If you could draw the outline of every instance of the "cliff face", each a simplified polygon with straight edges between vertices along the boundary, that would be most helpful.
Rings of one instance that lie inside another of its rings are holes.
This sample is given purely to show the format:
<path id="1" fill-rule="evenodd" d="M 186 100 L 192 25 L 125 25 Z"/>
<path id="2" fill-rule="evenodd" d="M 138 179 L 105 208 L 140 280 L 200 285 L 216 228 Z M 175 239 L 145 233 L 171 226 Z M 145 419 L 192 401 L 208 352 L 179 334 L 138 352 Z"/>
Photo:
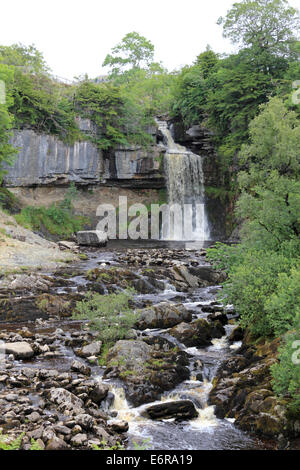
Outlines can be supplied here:
<path id="1" fill-rule="evenodd" d="M 15 131 L 11 141 L 14 146 L 19 149 L 19 153 L 12 167 L 7 167 L 8 174 L 5 177 L 5 185 L 18 187 L 27 186 L 65 184 L 71 181 L 83 184 L 98 182 L 101 174 L 101 161 L 97 149 L 89 142 L 76 142 L 72 147 L 65 144 L 55 137 L 50 135 L 40 135 L 31 130 L 27 130 Z"/>
<path id="2" fill-rule="evenodd" d="M 148 151 L 136 147 L 120 148 L 105 154 L 89 141 L 76 142 L 72 145 L 65 144 L 54 136 L 36 133 L 32 130 L 26 129 L 25 130 L 15 131 L 12 140 L 12 144 L 19 149 L 19 153 L 12 167 L 6 166 L 7 174 L 5 178 L 5 185 L 12 187 L 28 187 L 48 185 L 54 186 L 65 185 L 72 181 L 80 185 L 100 184 L 109 186 L 114 185 L 129 187 L 159 188 L 164 187 L 164 178 L 160 171 L 161 148 L 154 146 Z"/>
<path id="3" fill-rule="evenodd" d="M 72 145 L 67 145 L 53 135 L 38 134 L 31 129 L 15 130 L 12 140 L 13 145 L 19 149 L 19 153 L 12 167 L 6 166 L 7 172 L 4 181 L 6 186 L 10 187 L 24 199 L 24 204 L 36 204 L 42 201 L 46 206 L 50 191 L 53 195 L 59 188 L 63 189 L 71 182 L 75 182 L 78 188 L 82 187 L 82 193 L 92 190 L 102 199 L 107 192 L 105 188 L 110 192 L 115 188 L 117 192 L 121 190 L 137 201 L 142 202 L 144 197 L 141 192 L 154 191 L 167 187 L 164 172 L 164 158 L 165 148 L 157 143 L 147 150 L 134 146 L 121 147 L 108 151 L 99 151 L 95 145 L 89 140 L 77 142 Z M 203 167 L 205 179 L 205 186 L 221 187 L 218 171 L 217 157 L 211 142 L 211 134 L 200 126 L 194 126 L 186 131 L 180 123 L 172 123 L 171 129 L 175 141 L 187 147 L 195 153 L 205 157 Z M 220 200 L 206 196 L 206 206 L 212 240 L 225 237 L 225 220 L 226 208 Z M 78 119 L 79 129 L 87 136 L 95 135 L 97 131 L 88 119 Z M 159 142 L 162 138 L 157 128 L 148 130 Z M 152 201 L 156 202 L 160 197 L 152 195 Z M 89 211 L 86 204 L 83 211 Z M 35 187 L 34 198 L 32 191 Z"/>

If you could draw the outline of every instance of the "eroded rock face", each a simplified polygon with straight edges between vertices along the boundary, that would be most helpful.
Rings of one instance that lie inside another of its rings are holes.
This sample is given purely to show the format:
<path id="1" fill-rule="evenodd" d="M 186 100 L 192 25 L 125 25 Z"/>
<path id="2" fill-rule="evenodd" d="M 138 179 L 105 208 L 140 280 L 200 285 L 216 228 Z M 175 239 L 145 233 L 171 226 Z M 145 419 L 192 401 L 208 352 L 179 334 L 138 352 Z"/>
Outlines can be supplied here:
<path id="1" fill-rule="evenodd" d="M 149 328 L 169 328 L 174 326 L 182 322 L 189 322 L 192 320 L 192 316 L 191 312 L 187 310 L 184 306 L 179 304 L 175 305 L 165 302 L 164 302 L 145 309 L 141 310 L 139 318 L 136 325 L 138 329 L 143 330 Z"/>
<path id="2" fill-rule="evenodd" d="M 236 423 L 241 429 L 268 437 L 277 437 L 281 434 L 286 436 L 294 427 L 294 423 L 289 422 L 285 411 L 286 409 L 278 398 L 273 395 L 270 367 L 277 361 L 276 357 L 278 345 L 278 340 L 258 346 L 249 344 L 245 339 L 242 347 L 236 355 L 225 361 L 219 371 L 213 388 L 209 397 L 209 404 L 214 405 L 217 417 L 222 418 L 227 417 L 236 419 Z"/>
<path id="3" fill-rule="evenodd" d="M 137 146 L 120 147 L 105 153 L 101 152 L 88 138 L 70 145 L 66 144 L 53 135 L 39 134 L 29 128 L 21 130 L 15 130 L 11 141 L 12 145 L 20 149 L 17 157 L 12 167 L 6 165 L 7 173 L 5 177 L 5 185 L 17 187 L 27 187 L 47 185 L 57 186 L 64 185 L 74 182 L 79 185 L 115 184 L 125 187 L 136 188 L 144 187 L 151 188 L 161 188 L 165 186 L 164 177 L 161 164 L 164 152 L 162 148 L 156 145 L 147 150 Z M 95 135 L 96 131 L 94 126 L 89 120 L 85 120 L 83 132 L 90 135 Z"/>
<path id="4" fill-rule="evenodd" d="M 128 341 L 118 341 L 115 345 L 109 352 L 108 357 L 107 368 L 104 375 L 105 378 L 120 377 L 125 383 L 125 389 L 127 398 L 136 406 L 154 401 L 159 398 L 164 391 L 173 389 L 178 384 L 184 380 L 188 379 L 190 374 L 187 366 L 189 362 L 187 354 L 179 350 L 170 342 L 159 337 L 146 337 L 144 341 L 140 340 Z"/>
<path id="5" fill-rule="evenodd" d="M 81 184 L 97 183 L 100 179 L 101 171 L 101 156 L 96 146 L 89 142 L 77 142 L 72 145 L 67 145 L 54 136 L 43 134 L 38 134 L 32 130 L 28 129 L 18 131 L 14 131 L 14 135 L 12 138 L 12 144 L 16 147 L 20 149 L 17 157 L 12 167 L 8 167 L 8 172 L 5 179 L 6 184 L 19 187 L 22 186 L 66 184 L 72 181 Z"/>
<path id="6" fill-rule="evenodd" d="M 189 420 L 198 417 L 198 413 L 192 401 L 186 400 L 177 400 L 179 401 L 166 402 L 148 407 L 143 411 L 143 416 L 148 417 L 154 420 L 169 419 L 174 418 L 181 421 L 184 420 Z"/>

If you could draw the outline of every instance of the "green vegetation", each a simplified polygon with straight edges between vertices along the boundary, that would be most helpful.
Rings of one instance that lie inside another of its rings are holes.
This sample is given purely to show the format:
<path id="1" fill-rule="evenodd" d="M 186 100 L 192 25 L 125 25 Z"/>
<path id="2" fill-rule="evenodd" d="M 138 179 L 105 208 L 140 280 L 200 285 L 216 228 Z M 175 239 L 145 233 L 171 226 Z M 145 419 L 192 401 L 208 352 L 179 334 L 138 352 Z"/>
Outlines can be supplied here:
<path id="1" fill-rule="evenodd" d="M 90 328 L 96 330 L 99 334 L 99 339 L 103 342 L 106 347 L 111 345 L 117 341 L 126 338 L 130 329 L 134 326 L 137 316 L 129 306 L 135 292 L 133 289 L 127 289 L 119 293 L 115 293 L 108 295 L 101 295 L 97 293 L 88 292 L 83 301 L 77 302 L 75 311 L 73 313 L 72 318 L 76 320 L 88 320 L 88 324 Z"/>
<path id="2" fill-rule="evenodd" d="M 56 235 L 60 237 L 69 237 L 76 232 L 82 229 L 87 220 L 85 217 L 73 215 L 72 202 L 77 196 L 77 191 L 75 185 L 71 184 L 65 195 L 64 199 L 59 204 L 53 204 L 49 207 L 36 207 L 28 206 L 22 209 L 20 213 L 15 216 L 17 222 L 24 227 L 33 231 L 45 231 L 52 235 Z"/>
<path id="3" fill-rule="evenodd" d="M 2 64 L 0 59 L 0 130 L 0 185 L 1 183 L 5 172 L 1 168 L 4 163 L 11 164 L 13 158 L 17 153 L 15 149 L 10 145 L 9 140 L 11 134 L 10 132 L 12 128 L 13 124 L 13 116 L 9 109 L 13 103 L 13 97 L 9 86 L 13 80 L 14 75 L 14 71 L 12 67 Z"/>
<path id="4" fill-rule="evenodd" d="M 22 440 L 25 434 L 25 433 L 19 434 L 21 435 L 12 440 L 10 436 L 2 434 L 2 431 L 0 431 L 0 450 L 8 450 L 12 451 L 16 450 L 20 450 L 22 444 Z M 30 450 L 38 450 L 38 451 L 42 450 L 34 439 L 31 439 L 31 443 Z"/>
<path id="5" fill-rule="evenodd" d="M 236 158 L 241 146 L 249 140 L 249 122 L 258 115 L 260 105 L 267 102 L 271 96 L 279 96 L 291 106 L 298 108 L 291 100 L 293 82 L 299 79 L 300 68 L 299 59 L 299 45 L 295 33 L 299 27 L 299 16 L 296 10 L 290 7 L 285 0 L 244 0 L 234 4 L 226 17 L 218 20 L 223 26 L 224 36 L 241 45 L 241 50 L 236 54 L 220 57 L 208 48 L 205 52 L 199 55 L 194 65 L 184 67 L 175 82 L 173 89 L 172 115 L 177 119 L 181 119 L 187 126 L 200 123 L 214 131 L 214 139 L 219 151 L 221 170 L 227 185 L 233 185 L 236 190 L 235 175 L 240 166 Z"/>
<path id="6" fill-rule="evenodd" d="M 147 132 L 149 127 L 154 124 L 154 115 L 168 112 L 170 97 L 170 87 L 174 77 L 159 64 L 153 62 L 154 49 L 149 40 L 134 32 L 126 35 L 106 58 L 104 64 L 112 69 L 108 79 L 100 83 L 85 76 L 72 85 L 57 82 L 52 77 L 41 53 L 33 46 L 26 47 L 21 44 L 15 44 L 11 46 L 0 46 L 0 79 L 6 84 L 6 103 L 0 105 L 0 162 L 10 162 L 17 152 L 9 143 L 10 131 L 13 126 L 20 129 L 28 127 L 36 131 L 55 135 L 67 143 L 90 139 L 101 149 L 107 150 L 118 145 L 141 145 L 146 147 L 153 143 L 153 137 Z M 94 132 L 92 136 L 84 134 L 78 127 L 77 117 L 88 118 L 94 125 Z"/>
<path id="7" fill-rule="evenodd" d="M 233 303 L 241 316 L 240 325 L 248 329 L 255 338 L 269 338 L 280 337 L 279 362 L 272 366 L 274 391 L 285 400 L 289 411 L 295 416 L 299 413 L 300 397 L 299 343 L 300 337 L 300 212 L 300 106 L 292 97 L 292 82 L 300 76 L 299 57 L 299 43 L 293 34 L 299 24 L 299 14 L 283 0 L 259 0 L 255 2 L 244 0 L 234 5 L 225 18 L 219 21 L 224 27 L 224 35 L 244 47 L 235 58 L 230 57 L 214 65 L 215 77 L 224 77 L 224 61 L 233 65 L 232 76 L 222 87 L 213 92 L 221 101 L 216 100 L 211 113 L 209 108 L 212 103 L 212 93 L 208 97 L 204 105 L 208 115 L 208 122 L 214 123 L 219 135 L 225 137 L 219 148 L 227 168 L 234 163 L 236 193 L 239 193 L 235 214 L 243 224 L 241 244 L 230 246 L 219 244 L 208 250 L 208 257 L 217 266 L 227 272 L 228 279 L 224 286 L 226 302 Z M 237 71 L 240 71 L 241 95 L 239 91 L 229 99 Z M 247 69 L 247 62 L 252 69 L 247 79 L 243 71 Z M 223 133 L 217 123 L 226 123 Z M 235 105 L 235 117 L 228 115 Z M 222 80 L 214 83 L 224 84 Z"/>
<path id="8" fill-rule="evenodd" d="M 240 160 L 246 169 L 239 173 L 238 180 L 241 193 L 237 204 L 236 213 L 243 221 L 242 244 L 233 246 L 218 245 L 209 251 L 208 257 L 219 267 L 226 270 L 229 277 L 224 290 L 227 301 L 234 304 L 241 316 L 241 324 L 257 337 L 267 337 L 282 336 L 283 344 L 280 350 L 280 363 L 273 367 L 274 390 L 280 394 L 289 393 L 292 398 L 291 405 L 293 409 L 298 406 L 300 397 L 299 380 L 299 367 L 292 363 L 291 338 L 295 341 L 300 339 L 299 307 L 300 297 L 300 195 L 300 119 L 296 112 L 289 110 L 281 99 L 275 97 L 260 109 L 260 113 L 249 126 L 249 143 L 243 146 L 239 155 Z"/>

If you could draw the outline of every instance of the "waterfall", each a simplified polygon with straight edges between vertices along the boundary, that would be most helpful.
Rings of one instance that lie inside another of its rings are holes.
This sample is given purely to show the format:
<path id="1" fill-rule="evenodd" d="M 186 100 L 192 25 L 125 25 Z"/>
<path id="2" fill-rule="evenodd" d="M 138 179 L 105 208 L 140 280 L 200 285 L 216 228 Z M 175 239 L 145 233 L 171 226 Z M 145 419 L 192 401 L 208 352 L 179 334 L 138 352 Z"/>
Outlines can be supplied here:
<path id="1" fill-rule="evenodd" d="M 175 143 L 166 122 L 157 120 L 158 128 L 163 135 L 166 152 L 164 161 L 164 165 L 167 182 L 168 198 L 171 213 L 167 220 L 163 222 L 162 233 L 162 238 L 172 240 L 200 241 L 209 240 L 209 230 L 205 208 L 205 195 L 203 165 L 203 158 L 191 152 L 184 147 Z"/>

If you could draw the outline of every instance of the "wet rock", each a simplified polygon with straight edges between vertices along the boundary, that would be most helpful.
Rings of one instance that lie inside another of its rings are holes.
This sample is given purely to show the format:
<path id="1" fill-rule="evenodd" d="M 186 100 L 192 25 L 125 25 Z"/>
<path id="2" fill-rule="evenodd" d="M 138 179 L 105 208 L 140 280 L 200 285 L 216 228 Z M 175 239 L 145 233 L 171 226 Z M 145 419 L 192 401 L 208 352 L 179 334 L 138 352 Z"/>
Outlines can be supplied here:
<path id="1" fill-rule="evenodd" d="M 190 273 L 189 270 L 184 266 L 177 267 L 177 266 L 173 268 L 174 271 L 178 273 L 181 278 L 183 278 L 190 288 L 196 288 L 200 285 L 199 284 L 197 277 Z"/>
<path id="2" fill-rule="evenodd" d="M 32 348 L 28 343 L 24 342 L 16 342 L 14 343 L 5 343 L 2 345 L 0 345 L 0 352 L 3 352 L 7 354 L 13 354 L 15 358 L 20 359 L 26 359 L 31 358 L 34 354 L 34 352 Z"/>
<path id="3" fill-rule="evenodd" d="M 128 431 L 129 427 L 129 426 L 128 422 L 120 420 L 116 420 L 109 423 L 109 428 L 112 432 L 121 433 L 125 433 Z"/>
<path id="4" fill-rule="evenodd" d="M 150 328 L 169 328 L 174 326 L 182 322 L 190 322 L 192 319 L 192 313 L 185 308 L 184 306 L 179 304 L 175 305 L 165 302 L 158 304 L 142 310 L 139 315 L 139 320 L 138 318 L 137 325 L 138 329 L 142 330 Z"/>
<path id="5" fill-rule="evenodd" d="M 142 279 L 137 279 L 132 282 L 132 284 L 136 291 L 142 294 L 148 294 L 155 293 L 157 290 L 150 282 L 145 279 L 144 279 L 140 278 Z"/>
<path id="6" fill-rule="evenodd" d="M 211 313 L 207 318 L 209 321 L 214 322 L 218 321 L 224 326 L 228 324 L 228 319 L 226 314 L 222 312 L 216 311 L 218 312 Z M 206 310 L 206 308 L 203 308 L 203 310 Z"/>
<path id="7" fill-rule="evenodd" d="M 89 430 L 93 427 L 94 423 L 94 421 L 93 417 L 88 414 L 84 413 L 76 416 L 75 419 L 76 424 L 80 426 L 81 428 L 85 430 Z"/>
<path id="8" fill-rule="evenodd" d="M 212 333 L 212 327 L 205 319 L 201 319 L 189 324 L 185 323 L 181 323 L 170 330 L 169 334 L 175 337 L 178 341 L 182 343 L 188 347 L 199 347 L 197 348 L 205 347 L 211 345 Z"/>
<path id="9" fill-rule="evenodd" d="M 219 339 L 226 335 L 226 332 L 222 324 L 219 320 L 213 322 L 211 330 L 211 337 Z"/>
<path id="10" fill-rule="evenodd" d="M 75 242 L 67 241 L 60 241 L 59 240 L 58 245 L 61 250 L 72 250 L 70 251 L 78 252 L 79 247 L 78 246 Z"/>
<path id="11" fill-rule="evenodd" d="M 242 341 L 244 337 L 244 330 L 239 326 L 233 330 L 228 339 L 231 343 L 235 342 Z"/>
<path id="12" fill-rule="evenodd" d="M 192 275 L 199 279 L 203 281 L 208 281 L 206 282 L 210 285 L 216 285 L 220 284 L 226 280 L 226 276 L 223 272 L 219 271 L 217 271 L 211 266 L 205 266 L 201 265 L 203 266 L 192 267 L 191 266 L 189 270 Z"/>
<path id="13" fill-rule="evenodd" d="M 71 445 L 75 447 L 82 447 L 86 445 L 88 440 L 87 436 L 86 434 L 78 433 L 80 434 L 76 434 L 71 440 Z"/>
<path id="14" fill-rule="evenodd" d="M 81 231 L 77 232 L 77 242 L 79 245 L 90 246 L 98 246 L 96 247 L 106 246 L 108 239 L 107 234 L 104 232 L 99 231 L 95 230 L 97 231 Z"/>
<path id="15" fill-rule="evenodd" d="M 49 400 L 54 403 L 60 406 L 60 408 L 64 410 L 75 411 L 81 410 L 83 407 L 83 401 L 72 393 L 62 388 L 52 388 L 47 392 L 48 398 Z"/>
<path id="16" fill-rule="evenodd" d="M 81 350 L 77 351 L 76 352 L 77 355 L 84 358 L 87 358 L 91 356 L 97 356 L 100 352 L 102 344 L 102 342 L 100 341 L 96 341 L 92 343 L 91 343 L 88 345 L 84 346 Z"/>
<path id="17" fill-rule="evenodd" d="M 192 401 L 186 400 L 181 400 L 177 401 L 166 402 L 148 407 L 142 414 L 154 420 L 158 420 L 175 418 L 177 420 L 189 420 L 198 417 L 198 413 Z"/>
<path id="18" fill-rule="evenodd" d="M 94 434 L 103 441 L 108 442 L 110 437 L 110 436 L 104 428 L 100 426 L 94 426 L 93 431 Z"/>
<path id="19" fill-rule="evenodd" d="M 49 440 L 45 448 L 45 450 L 49 451 L 50 450 L 58 451 L 63 450 L 67 450 L 68 448 L 68 446 L 64 440 L 57 437 L 53 437 L 53 438 Z"/>
<path id="20" fill-rule="evenodd" d="M 159 397 L 164 391 L 172 389 L 178 384 L 189 377 L 189 371 L 186 366 L 189 362 L 187 354 L 177 348 L 171 342 L 158 337 L 146 337 L 144 341 L 118 341 L 114 347 L 109 351 L 107 367 L 105 371 L 104 378 L 120 377 L 125 383 L 126 398 L 136 406 L 153 401 Z"/>
<path id="21" fill-rule="evenodd" d="M 91 373 L 91 368 L 85 364 L 79 361 L 76 361 L 76 360 L 72 362 L 71 369 L 76 372 L 80 373 L 84 375 L 90 375 Z"/>
<path id="22" fill-rule="evenodd" d="M 222 418 L 226 416 L 234 418 L 237 426 L 246 431 L 260 434 L 266 437 L 275 437 L 280 434 L 287 435 L 288 422 L 284 408 L 281 404 L 279 399 L 273 396 L 272 383 L 270 368 L 276 361 L 276 357 L 278 345 L 278 340 L 252 343 L 248 341 L 250 337 L 246 335 L 242 348 L 239 350 L 239 354 L 224 361 L 214 382 L 214 386 L 209 395 L 209 404 L 214 405 L 217 417 Z"/>
<path id="23" fill-rule="evenodd" d="M 94 403 L 99 404 L 106 398 L 109 391 L 109 387 L 107 385 L 103 384 L 99 384 L 95 386 L 89 396 Z"/>

